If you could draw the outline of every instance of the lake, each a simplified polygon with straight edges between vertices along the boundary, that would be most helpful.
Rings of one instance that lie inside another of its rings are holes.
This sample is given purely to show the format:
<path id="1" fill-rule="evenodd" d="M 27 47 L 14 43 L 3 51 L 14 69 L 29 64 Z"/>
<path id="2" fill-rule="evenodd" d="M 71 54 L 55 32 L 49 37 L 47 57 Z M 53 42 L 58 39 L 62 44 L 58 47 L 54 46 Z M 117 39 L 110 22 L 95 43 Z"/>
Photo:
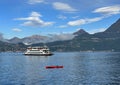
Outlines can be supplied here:
<path id="1" fill-rule="evenodd" d="M 6 52 L 4 53 L 0 53 L 0 85 L 120 85 L 120 52 L 55 52 L 54 55 L 50 56 L 24 56 L 23 53 L 17 52 L 18 53 Z M 64 67 L 65 68 L 53 69 L 46 69 L 45 67 L 49 65 L 63 65 Z"/>

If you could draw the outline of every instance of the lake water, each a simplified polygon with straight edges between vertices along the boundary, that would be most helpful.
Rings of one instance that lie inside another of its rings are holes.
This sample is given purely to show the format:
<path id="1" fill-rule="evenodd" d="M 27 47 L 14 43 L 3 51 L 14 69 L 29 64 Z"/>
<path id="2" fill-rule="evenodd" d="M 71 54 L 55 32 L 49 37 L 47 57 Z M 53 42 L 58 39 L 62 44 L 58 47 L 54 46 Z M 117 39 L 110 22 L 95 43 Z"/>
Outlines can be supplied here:
<path id="1" fill-rule="evenodd" d="M 120 85 L 120 53 L 118 52 L 57 52 L 52 56 L 44 57 L 46 56 L 25 56 L 21 53 L 15 53 L 7 52 L 5 53 L 0 53 L 0 85 Z M 65 68 L 57 69 L 47 69 L 44 67 L 49 65 L 63 65 L 64 67 Z"/>

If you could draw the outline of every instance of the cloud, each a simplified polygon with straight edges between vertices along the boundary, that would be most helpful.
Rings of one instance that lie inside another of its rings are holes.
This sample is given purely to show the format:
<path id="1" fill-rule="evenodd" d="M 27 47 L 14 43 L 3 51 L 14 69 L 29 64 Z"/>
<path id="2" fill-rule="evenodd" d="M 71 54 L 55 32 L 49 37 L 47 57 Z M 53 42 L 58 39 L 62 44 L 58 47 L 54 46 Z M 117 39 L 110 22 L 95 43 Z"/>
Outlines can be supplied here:
<path id="1" fill-rule="evenodd" d="M 21 32 L 22 30 L 18 28 L 13 28 L 12 30 L 16 32 Z"/>
<path id="2" fill-rule="evenodd" d="M 66 25 L 61 25 L 57 27 L 61 28 L 66 28 L 68 26 Z"/>
<path id="3" fill-rule="evenodd" d="M 102 32 L 106 30 L 108 28 L 97 28 L 99 29 L 94 29 L 89 31 L 90 34 L 93 34 L 98 32 Z"/>
<path id="4" fill-rule="evenodd" d="M 75 19 L 79 18 L 79 16 L 74 16 L 71 18 Z"/>
<path id="5" fill-rule="evenodd" d="M 51 41 L 49 42 L 57 41 L 70 40 L 74 38 L 76 36 L 71 33 L 61 33 L 59 34 L 49 34 L 50 38 Z"/>
<path id="6" fill-rule="evenodd" d="M 3 35 L 4 34 L 0 33 L 0 40 L 1 42 L 4 38 L 3 39 Z"/>
<path id="7" fill-rule="evenodd" d="M 71 21 L 70 20 L 67 24 L 70 26 L 77 26 L 90 23 L 99 21 L 103 19 L 103 17 L 98 17 L 94 18 L 88 18 L 82 19 Z"/>
<path id="8" fill-rule="evenodd" d="M 58 10 L 66 12 L 76 12 L 78 10 L 76 9 L 75 9 L 68 4 L 60 2 L 55 2 L 54 1 L 53 6 L 56 10 Z"/>
<path id="9" fill-rule="evenodd" d="M 70 26 L 77 26 L 90 23 L 96 22 L 101 20 L 112 15 L 116 14 L 120 14 L 120 5 L 116 5 L 112 6 L 102 7 L 94 10 L 93 13 L 97 13 L 104 14 L 104 16 L 100 17 L 92 18 L 78 19 L 80 20 L 69 21 L 67 24 Z"/>
<path id="10" fill-rule="evenodd" d="M 109 15 L 120 14 L 120 5 L 116 5 L 112 6 L 109 6 L 98 8 L 93 11 L 93 13 L 100 13 L 105 15 Z"/>
<path id="11" fill-rule="evenodd" d="M 43 0 L 29 0 L 28 3 L 30 4 L 34 4 L 46 2 Z"/>
<path id="12" fill-rule="evenodd" d="M 67 17 L 62 15 L 59 15 L 58 18 L 63 20 L 67 19 Z"/>
<path id="13" fill-rule="evenodd" d="M 8 41 L 4 38 L 3 33 L 0 33 L 0 41 L 6 42 Z"/>
<path id="14" fill-rule="evenodd" d="M 49 26 L 54 24 L 54 22 L 46 22 L 39 18 L 43 16 L 37 12 L 32 12 L 29 17 L 25 18 L 17 18 L 14 20 L 22 20 L 27 21 L 20 25 L 27 26 L 40 27 Z"/>

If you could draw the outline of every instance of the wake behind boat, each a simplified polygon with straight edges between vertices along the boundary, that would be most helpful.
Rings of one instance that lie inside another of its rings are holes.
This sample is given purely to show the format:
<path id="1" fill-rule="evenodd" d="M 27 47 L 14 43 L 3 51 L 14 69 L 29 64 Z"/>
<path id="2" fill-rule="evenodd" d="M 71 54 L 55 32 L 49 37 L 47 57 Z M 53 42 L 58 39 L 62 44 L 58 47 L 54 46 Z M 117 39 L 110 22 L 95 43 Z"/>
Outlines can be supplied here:
<path id="1" fill-rule="evenodd" d="M 42 46 L 44 47 L 28 47 L 25 53 L 24 54 L 24 55 L 28 55 L 41 56 L 48 56 L 53 55 L 50 51 L 48 47 L 46 46 Z"/>

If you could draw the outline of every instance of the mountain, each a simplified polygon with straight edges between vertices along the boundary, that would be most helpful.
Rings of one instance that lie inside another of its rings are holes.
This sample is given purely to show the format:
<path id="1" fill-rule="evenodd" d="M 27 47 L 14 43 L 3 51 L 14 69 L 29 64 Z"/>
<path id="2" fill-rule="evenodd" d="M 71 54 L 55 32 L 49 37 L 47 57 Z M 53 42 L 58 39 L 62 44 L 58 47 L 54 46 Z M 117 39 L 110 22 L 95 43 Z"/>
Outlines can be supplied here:
<path id="1" fill-rule="evenodd" d="M 84 39 L 87 38 L 91 36 L 89 33 L 82 29 L 81 29 L 77 31 L 72 34 L 76 36 L 72 39 L 74 40 L 75 39 L 82 39 L 80 38 Z"/>
<path id="2" fill-rule="evenodd" d="M 23 41 L 19 38 L 17 37 L 15 37 L 13 38 L 9 40 L 7 40 L 11 43 L 19 43 Z"/>
<path id="3" fill-rule="evenodd" d="M 106 30 L 105 31 L 104 33 L 120 33 L 120 19 L 119 19 Z"/>
<path id="4" fill-rule="evenodd" d="M 88 35 L 89 33 L 82 29 L 79 29 L 79 30 L 73 33 L 73 34 L 78 36 L 81 35 Z"/>
<path id="5" fill-rule="evenodd" d="M 33 36 L 26 37 L 21 39 L 17 37 L 11 38 L 13 39 L 8 40 L 9 43 L 14 43 L 15 44 L 19 43 L 23 43 L 27 45 L 32 44 L 38 43 L 42 43 L 47 42 L 48 37 L 47 36 L 35 35 L 31 35 Z"/>
<path id="6" fill-rule="evenodd" d="M 26 47 L 23 43 L 13 44 L 1 41 L 0 42 L 0 53 L 2 50 L 2 52 L 6 51 L 4 52 L 9 51 L 25 51 Z"/>
<path id="7" fill-rule="evenodd" d="M 120 45 L 119 47 L 120 39 L 120 19 L 118 20 L 114 23 L 106 30 L 103 32 L 101 32 L 93 34 L 89 34 L 87 33 L 83 30 L 79 30 L 73 34 L 78 35 L 76 36 L 71 40 L 63 41 L 59 41 L 51 43 L 46 44 L 53 50 L 56 51 L 94 51 L 92 50 L 97 51 L 120 51 Z"/>
<path id="8" fill-rule="evenodd" d="M 23 43 L 28 44 L 43 43 L 47 42 L 48 37 L 47 36 L 35 35 L 31 35 L 33 36 L 23 38 L 22 41 Z"/>
<path id="9" fill-rule="evenodd" d="M 106 30 L 104 32 L 96 33 L 93 35 L 99 38 L 105 38 L 112 39 L 116 39 L 120 38 L 120 19 L 119 19 L 114 23 Z"/>
<path id="10" fill-rule="evenodd" d="M 74 38 L 76 36 L 71 33 L 62 33 L 60 34 L 49 34 L 48 36 L 34 35 L 28 37 L 20 38 L 22 39 L 15 37 L 7 41 L 10 43 L 14 43 L 15 44 L 19 43 L 23 43 L 27 45 L 38 43 L 46 43 L 50 42 L 59 41 L 70 40 Z"/>
<path id="11" fill-rule="evenodd" d="M 34 46 L 42 46 L 43 44 L 43 42 L 48 42 L 48 43 L 45 44 L 53 51 L 120 51 L 120 44 L 119 46 L 120 42 L 120 19 L 118 20 L 114 23 L 106 30 L 103 32 L 96 33 L 94 34 L 90 34 L 85 31 L 86 30 L 81 29 L 76 32 L 75 32 L 71 35 L 75 35 L 75 37 L 68 35 L 68 34 L 64 36 L 62 35 L 52 35 L 52 37 L 41 36 L 39 35 L 35 35 L 28 37 L 27 37 L 20 39 L 16 37 L 10 40 L 9 42 L 23 42 L 21 43 L 14 44 L 0 41 L 0 51 L 8 51 L 12 50 L 19 51 L 24 51 L 28 45 L 24 45 L 23 43 L 27 43 L 28 44 L 35 43 L 31 45 Z M 72 37 L 74 37 L 68 40 L 66 40 L 66 37 L 68 38 L 69 37 L 67 36 Z M 53 42 L 49 42 L 47 41 L 52 40 Z M 65 38 L 64 40 L 61 40 L 61 38 Z M 55 41 L 53 40 L 55 40 L 58 39 L 60 40 L 58 41 L 59 40 Z"/>

